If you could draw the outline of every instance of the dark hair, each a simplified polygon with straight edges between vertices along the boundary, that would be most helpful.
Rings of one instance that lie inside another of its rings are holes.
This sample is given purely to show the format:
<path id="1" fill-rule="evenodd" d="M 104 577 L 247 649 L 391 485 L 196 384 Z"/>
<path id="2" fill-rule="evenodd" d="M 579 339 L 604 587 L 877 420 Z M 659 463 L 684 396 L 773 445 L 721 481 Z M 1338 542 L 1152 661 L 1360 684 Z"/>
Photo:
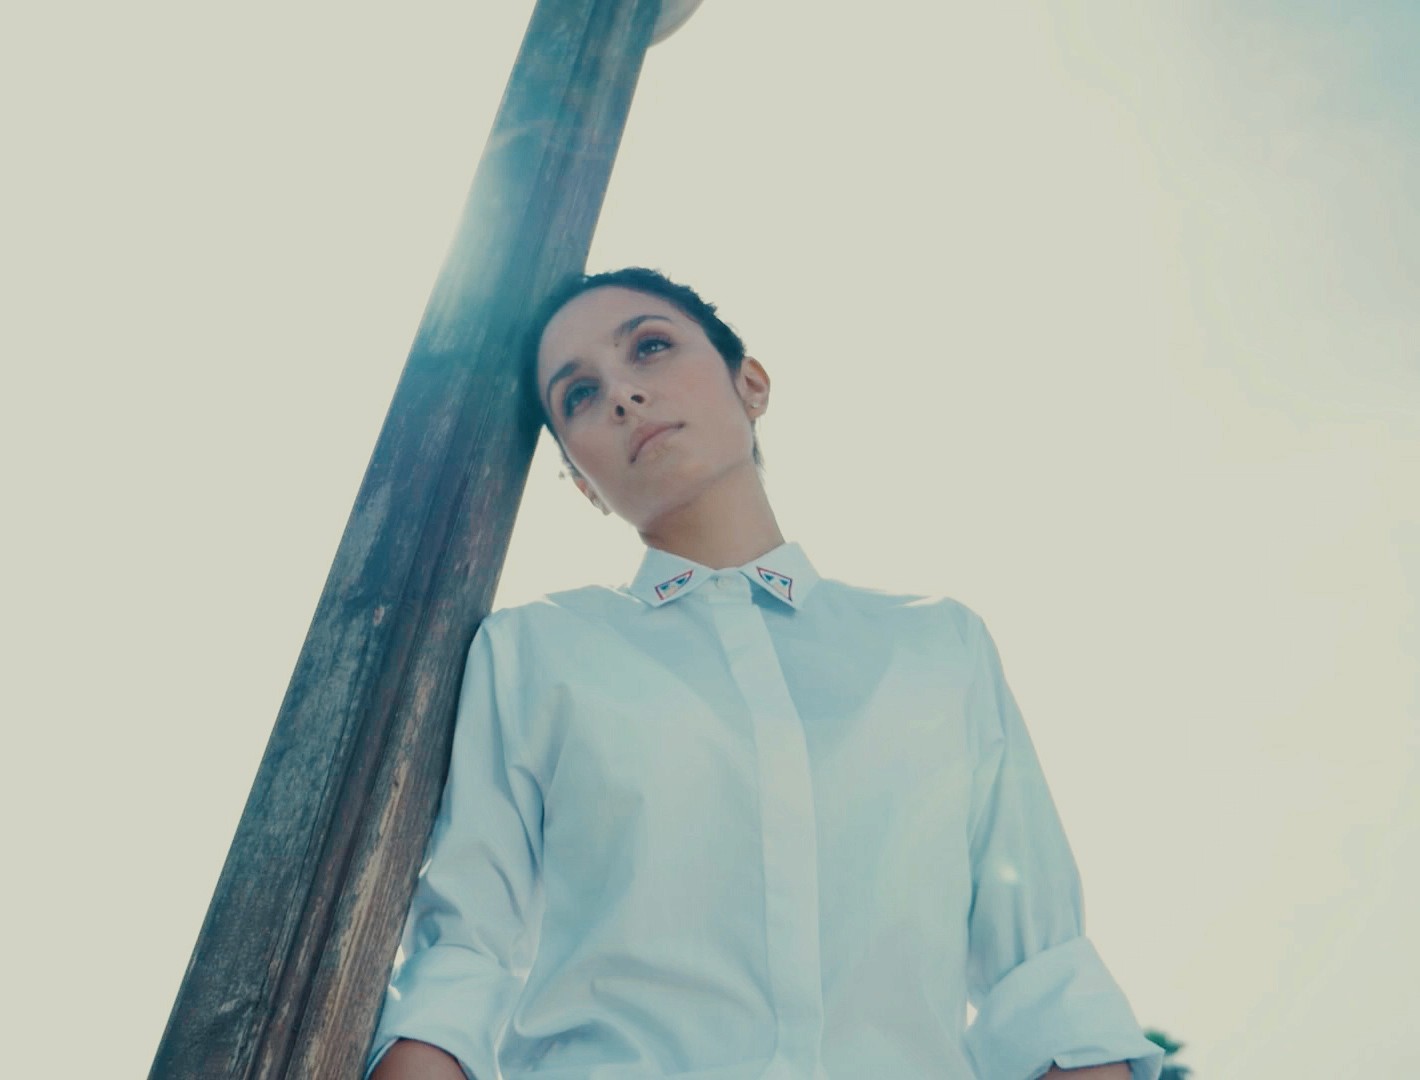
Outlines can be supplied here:
<path id="1" fill-rule="evenodd" d="M 538 307 L 529 328 L 524 347 L 524 381 L 534 402 L 533 406 L 555 440 L 557 435 L 542 399 L 537 372 L 538 351 L 544 331 L 558 311 L 577 296 L 597 288 L 611 286 L 625 288 L 664 299 L 698 324 L 721 356 L 732 376 L 738 374 L 745 355 L 745 346 L 737 332 L 718 316 L 715 305 L 703 299 L 693 288 L 673 281 L 657 270 L 643 267 L 628 267 L 590 275 L 577 274 L 559 283 Z M 762 463 L 756 438 L 754 453 L 756 464 Z"/>

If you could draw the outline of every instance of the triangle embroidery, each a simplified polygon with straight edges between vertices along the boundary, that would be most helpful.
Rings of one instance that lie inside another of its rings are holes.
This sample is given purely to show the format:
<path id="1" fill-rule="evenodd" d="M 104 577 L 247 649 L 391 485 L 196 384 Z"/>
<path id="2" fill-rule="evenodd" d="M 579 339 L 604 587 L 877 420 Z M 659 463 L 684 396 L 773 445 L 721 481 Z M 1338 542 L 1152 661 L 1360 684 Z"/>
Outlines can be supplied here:
<path id="1" fill-rule="evenodd" d="M 785 599 L 792 601 L 792 593 L 793 579 L 786 575 L 761 567 L 756 567 L 757 572 L 762 581 L 773 591 Z"/>
<path id="2" fill-rule="evenodd" d="M 666 600 L 683 589 L 691 579 L 694 572 L 693 568 L 689 569 L 676 576 L 655 586 L 654 590 L 659 600 Z"/>

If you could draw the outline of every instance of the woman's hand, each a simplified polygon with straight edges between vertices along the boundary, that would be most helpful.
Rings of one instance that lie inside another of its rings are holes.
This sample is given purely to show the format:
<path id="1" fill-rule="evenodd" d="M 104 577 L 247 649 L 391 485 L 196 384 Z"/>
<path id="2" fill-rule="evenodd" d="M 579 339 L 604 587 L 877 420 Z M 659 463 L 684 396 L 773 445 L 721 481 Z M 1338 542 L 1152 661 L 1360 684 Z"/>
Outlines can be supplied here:
<path id="1" fill-rule="evenodd" d="M 371 1075 L 370 1080 L 466 1080 L 463 1070 L 455 1058 L 444 1051 L 430 1044 L 412 1040 L 401 1039 L 395 1042 L 384 1055 Z"/>
<path id="2" fill-rule="evenodd" d="M 1071 1069 L 1063 1069 L 1053 1064 L 1041 1080 L 1052 1080 L 1052 1078 L 1067 1078 L 1067 1080 L 1130 1080 L 1132 1070 L 1128 1062 L 1118 1062 L 1109 1064 Z"/>

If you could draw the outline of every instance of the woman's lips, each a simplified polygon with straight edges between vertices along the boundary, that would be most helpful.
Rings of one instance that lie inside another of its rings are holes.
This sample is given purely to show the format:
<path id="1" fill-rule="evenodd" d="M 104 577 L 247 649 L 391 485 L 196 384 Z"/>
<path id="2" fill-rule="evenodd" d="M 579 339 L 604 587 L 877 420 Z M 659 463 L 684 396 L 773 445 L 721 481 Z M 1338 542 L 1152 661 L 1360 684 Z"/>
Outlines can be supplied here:
<path id="1" fill-rule="evenodd" d="M 652 441 L 669 432 L 677 430 L 681 426 L 676 424 L 657 424 L 649 425 L 638 431 L 633 439 L 633 450 L 630 460 L 634 463 L 644 447 Z"/>

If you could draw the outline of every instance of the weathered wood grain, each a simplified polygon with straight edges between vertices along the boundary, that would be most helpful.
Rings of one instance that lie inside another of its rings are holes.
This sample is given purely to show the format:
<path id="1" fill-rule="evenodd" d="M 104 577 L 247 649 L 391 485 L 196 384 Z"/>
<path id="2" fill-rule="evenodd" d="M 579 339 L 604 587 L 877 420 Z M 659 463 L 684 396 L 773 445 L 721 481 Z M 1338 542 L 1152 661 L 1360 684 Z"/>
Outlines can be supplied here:
<path id="1" fill-rule="evenodd" d="M 518 341 L 531 309 L 560 277 L 583 266 L 660 0 L 539 0 L 448 257 L 433 292 L 330 572 L 151 1071 L 153 1080 L 229 1077 L 351 1077 L 360 1075 L 409 898 L 445 776 L 455 706 L 466 648 L 492 600 L 537 435 L 536 419 L 523 409 Z"/>

